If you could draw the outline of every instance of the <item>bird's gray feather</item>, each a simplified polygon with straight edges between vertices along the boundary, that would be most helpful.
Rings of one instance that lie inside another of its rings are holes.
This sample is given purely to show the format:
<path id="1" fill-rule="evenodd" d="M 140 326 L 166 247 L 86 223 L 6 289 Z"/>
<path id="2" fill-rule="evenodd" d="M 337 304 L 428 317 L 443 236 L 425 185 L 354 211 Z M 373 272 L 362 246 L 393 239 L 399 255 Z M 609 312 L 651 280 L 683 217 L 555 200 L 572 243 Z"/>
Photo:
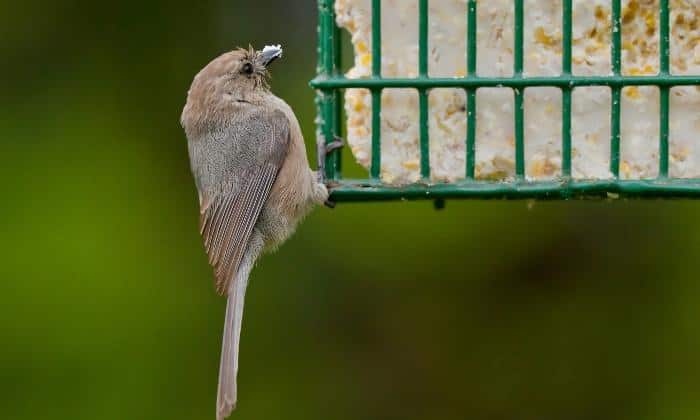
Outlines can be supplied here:
<path id="1" fill-rule="evenodd" d="M 209 259 L 215 270 L 217 289 L 221 294 L 227 293 L 243 256 L 250 236 L 286 156 L 290 138 L 288 118 L 280 111 L 252 107 L 233 120 L 213 130 L 207 130 L 203 136 L 190 139 L 189 146 L 193 172 L 200 195 L 200 227 Z"/>

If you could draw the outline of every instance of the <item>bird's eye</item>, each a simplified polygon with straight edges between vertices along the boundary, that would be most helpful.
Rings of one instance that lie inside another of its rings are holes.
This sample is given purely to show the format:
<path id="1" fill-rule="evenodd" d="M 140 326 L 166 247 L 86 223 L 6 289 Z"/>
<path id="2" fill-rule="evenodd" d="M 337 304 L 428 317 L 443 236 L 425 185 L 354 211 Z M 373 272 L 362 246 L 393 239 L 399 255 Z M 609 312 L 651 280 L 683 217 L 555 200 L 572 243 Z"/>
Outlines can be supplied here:
<path id="1" fill-rule="evenodd" d="M 253 67 L 251 63 L 248 62 L 244 64 L 242 68 L 242 72 L 246 74 L 252 74 L 253 70 Z"/>

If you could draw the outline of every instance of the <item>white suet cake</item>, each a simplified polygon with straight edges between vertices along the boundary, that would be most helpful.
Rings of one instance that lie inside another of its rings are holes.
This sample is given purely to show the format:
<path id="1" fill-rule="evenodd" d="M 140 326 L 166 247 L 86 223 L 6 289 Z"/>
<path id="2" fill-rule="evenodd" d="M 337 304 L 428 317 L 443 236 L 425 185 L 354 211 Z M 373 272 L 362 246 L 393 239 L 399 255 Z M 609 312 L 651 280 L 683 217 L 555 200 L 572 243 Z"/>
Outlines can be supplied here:
<path id="1" fill-rule="evenodd" d="M 416 89 L 384 89 L 381 100 L 381 180 L 389 184 L 405 184 L 420 179 L 419 103 Z M 480 179 L 507 180 L 515 176 L 514 90 L 506 88 L 481 88 L 477 93 L 475 174 Z M 611 91 L 605 87 L 582 87 L 574 90 L 572 101 L 572 176 L 577 179 L 610 179 L 610 137 Z M 659 91 L 657 87 L 626 87 L 622 92 L 620 176 L 626 179 L 652 178 L 658 174 L 659 144 Z M 435 182 L 452 182 L 465 177 L 466 95 L 462 89 L 437 88 L 429 92 L 429 127 L 431 179 Z M 556 88 L 540 87 L 525 89 L 525 169 L 528 180 L 544 180 L 561 176 L 561 91 Z M 573 0 L 573 21 L 572 70 L 575 75 L 611 76 L 611 0 Z M 429 75 L 433 77 L 462 77 L 466 76 L 467 0 L 430 0 L 429 5 Z M 562 65 L 562 0 L 524 0 L 524 76 L 554 76 L 560 74 Z M 416 77 L 418 73 L 418 0 L 382 0 L 382 76 L 387 77 Z M 626 75 L 656 75 L 659 70 L 659 0 L 622 0 L 622 72 Z M 509 0 L 480 0 L 477 9 L 477 74 L 486 77 L 509 77 L 513 75 L 513 2 Z M 670 175 L 674 177 L 700 177 L 700 86 L 672 88 L 670 115 Z M 671 0 L 671 71 L 678 75 L 700 75 L 700 0 Z M 349 31 L 354 49 L 354 66 L 346 73 L 348 78 L 369 77 L 372 68 L 371 0 L 335 0 L 337 24 Z M 345 95 L 349 147 L 358 162 L 368 169 L 371 159 L 371 96 L 367 89 L 347 89 Z"/>

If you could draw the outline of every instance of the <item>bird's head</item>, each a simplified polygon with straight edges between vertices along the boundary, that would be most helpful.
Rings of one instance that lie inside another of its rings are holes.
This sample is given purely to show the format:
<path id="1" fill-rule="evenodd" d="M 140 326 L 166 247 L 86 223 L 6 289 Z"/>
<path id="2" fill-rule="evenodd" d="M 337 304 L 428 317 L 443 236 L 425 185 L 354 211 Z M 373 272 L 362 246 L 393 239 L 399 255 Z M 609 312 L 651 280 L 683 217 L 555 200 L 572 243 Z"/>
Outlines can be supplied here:
<path id="1" fill-rule="evenodd" d="M 252 89 L 267 88 L 268 66 L 277 59 L 282 56 L 282 49 L 280 45 L 274 46 L 265 46 L 263 50 L 257 51 L 250 47 L 247 49 L 237 49 L 220 57 L 212 62 L 224 84 L 235 89 Z M 217 63 L 218 59 L 222 62 Z"/>
<path id="2" fill-rule="evenodd" d="M 269 65 L 282 56 L 282 49 L 280 45 L 265 47 L 261 50 L 239 48 L 221 55 L 213 60 L 200 71 L 195 77 L 188 93 L 187 104 L 183 113 L 183 126 L 188 113 L 200 116 L 223 109 L 229 109 L 248 104 L 261 102 L 269 91 L 269 87 L 267 82 Z"/>

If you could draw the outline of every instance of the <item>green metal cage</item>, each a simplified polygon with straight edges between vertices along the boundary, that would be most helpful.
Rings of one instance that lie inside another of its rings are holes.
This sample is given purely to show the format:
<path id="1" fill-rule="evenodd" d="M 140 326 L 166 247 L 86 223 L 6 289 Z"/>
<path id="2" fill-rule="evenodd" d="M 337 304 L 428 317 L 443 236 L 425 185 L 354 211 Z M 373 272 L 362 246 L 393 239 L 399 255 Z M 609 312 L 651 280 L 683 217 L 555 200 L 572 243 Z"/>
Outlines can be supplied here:
<path id="1" fill-rule="evenodd" d="M 371 161 L 368 179 L 347 179 L 342 176 L 340 150 L 331 152 L 321 161 L 326 181 L 331 188 L 331 200 L 340 202 L 409 199 L 433 199 L 439 201 L 450 198 L 559 199 L 597 197 L 700 198 L 700 179 L 669 178 L 669 91 L 673 86 L 700 85 L 700 76 L 677 76 L 670 73 L 670 13 L 669 0 L 659 0 L 660 38 L 660 72 L 655 76 L 623 76 L 621 72 L 621 0 L 612 0 L 612 75 L 595 77 L 573 76 L 572 71 L 572 0 L 563 0 L 562 72 L 558 77 L 523 77 L 524 0 L 514 0 L 514 70 L 512 78 L 481 78 L 476 73 L 477 42 L 477 0 L 469 0 L 467 11 L 467 75 L 462 78 L 429 78 L 428 73 L 428 0 L 419 0 L 419 73 L 417 78 L 383 78 L 381 74 L 381 0 L 372 0 L 372 77 L 360 79 L 346 79 L 341 72 L 341 44 L 340 28 L 335 24 L 334 0 L 318 0 L 319 20 L 318 75 L 310 84 L 317 92 L 318 128 L 317 138 L 320 144 L 331 142 L 340 135 L 342 102 L 342 88 L 369 88 L 372 100 Z M 420 143 L 420 182 L 406 186 L 396 187 L 383 184 L 380 179 L 381 151 L 380 127 L 381 93 L 384 88 L 415 88 L 419 93 Z M 571 176 L 572 149 L 571 144 L 572 90 L 582 86 L 608 86 L 612 93 L 610 156 L 610 168 L 613 178 L 608 180 L 574 180 Z M 620 179 L 620 133 L 621 93 L 624 86 L 656 85 L 660 92 L 659 174 L 656 179 L 633 180 Z M 514 90 L 515 179 L 507 181 L 479 180 L 475 178 L 476 90 L 485 87 L 508 87 Z M 523 97 L 525 87 L 558 87 L 562 92 L 562 160 L 561 175 L 556 181 L 528 181 L 525 177 Z M 431 183 L 429 157 L 428 95 L 430 88 L 463 88 L 467 97 L 466 170 L 465 179 L 454 183 Z"/>

